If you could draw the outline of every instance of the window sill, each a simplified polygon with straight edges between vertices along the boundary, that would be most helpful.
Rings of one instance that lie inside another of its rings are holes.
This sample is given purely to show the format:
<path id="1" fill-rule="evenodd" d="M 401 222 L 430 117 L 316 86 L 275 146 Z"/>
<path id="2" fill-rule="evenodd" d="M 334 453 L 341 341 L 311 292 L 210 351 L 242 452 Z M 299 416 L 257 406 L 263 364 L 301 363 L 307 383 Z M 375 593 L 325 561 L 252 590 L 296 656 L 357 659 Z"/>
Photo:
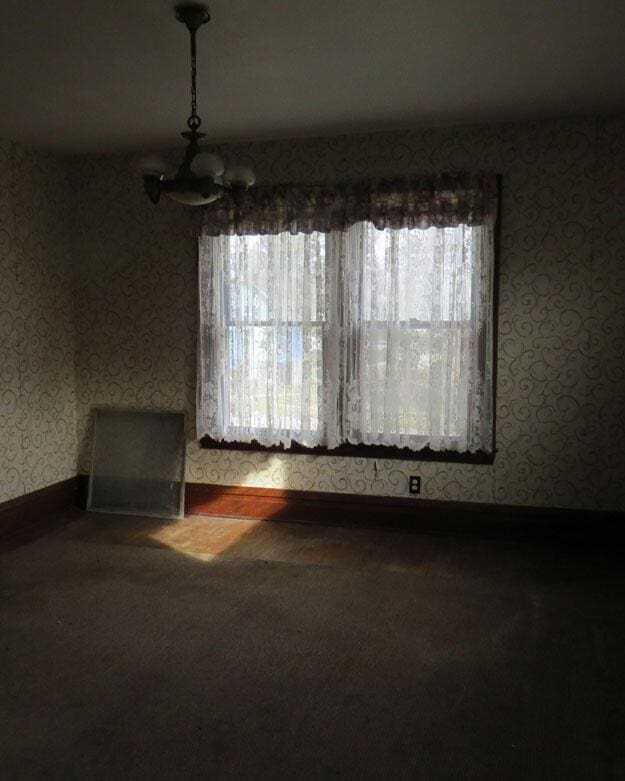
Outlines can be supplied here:
<path id="1" fill-rule="evenodd" d="M 277 446 L 264 446 L 254 440 L 250 443 L 218 441 L 206 436 L 200 440 L 200 448 L 207 449 L 314 455 L 322 456 L 403 460 L 410 461 L 425 461 L 490 465 L 494 464 L 495 452 L 489 453 L 482 451 L 478 451 L 474 453 L 450 451 L 434 451 L 428 448 L 417 451 L 398 447 L 362 444 L 358 445 L 346 444 L 333 449 L 322 446 L 309 448 L 293 442 L 288 449 L 281 445 Z"/>

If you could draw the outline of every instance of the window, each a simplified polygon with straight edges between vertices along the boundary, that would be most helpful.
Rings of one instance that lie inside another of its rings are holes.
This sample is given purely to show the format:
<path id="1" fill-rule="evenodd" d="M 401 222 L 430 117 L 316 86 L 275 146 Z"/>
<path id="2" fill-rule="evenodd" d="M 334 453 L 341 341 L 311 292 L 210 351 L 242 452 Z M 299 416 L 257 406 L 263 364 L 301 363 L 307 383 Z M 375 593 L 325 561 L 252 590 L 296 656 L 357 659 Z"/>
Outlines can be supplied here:
<path id="1" fill-rule="evenodd" d="M 198 433 L 214 442 L 255 444 L 267 447 L 324 448 L 341 452 L 349 445 L 416 453 L 489 454 L 493 448 L 493 220 L 423 219 L 420 212 L 414 220 L 353 219 L 337 226 L 334 215 L 322 231 L 306 210 L 305 231 L 294 230 L 303 220 L 286 223 L 282 207 L 278 229 L 266 233 L 251 227 L 200 237 L 200 335 L 198 355 Z M 422 200 L 413 199 L 411 209 L 422 208 Z M 444 206 L 458 204 L 449 196 Z M 394 209 L 398 200 L 387 200 Z"/>
<path id="2" fill-rule="evenodd" d="M 293 441 L 311 447 L 325 444 L 324 405 L 324 343 L 327 338 L 325 233 L 291 235 L 281 233 L 267 236 L 235 236 L 200 240 L 201 261 L 210 275 L 211 292 L 207 305 L 205 333 L 207 352 L 207 366 L 212 368 L 208 401 L 211 418 L 210 436 L 236 442 L 256 441 L 265 445 L 287 444 Z"/>

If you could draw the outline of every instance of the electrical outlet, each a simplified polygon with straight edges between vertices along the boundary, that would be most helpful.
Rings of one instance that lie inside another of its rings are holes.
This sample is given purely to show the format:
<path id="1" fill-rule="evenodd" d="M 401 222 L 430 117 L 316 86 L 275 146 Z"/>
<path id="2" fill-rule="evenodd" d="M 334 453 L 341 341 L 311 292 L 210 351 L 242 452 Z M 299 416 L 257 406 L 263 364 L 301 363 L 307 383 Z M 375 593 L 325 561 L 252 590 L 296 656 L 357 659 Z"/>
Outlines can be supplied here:
<path id="1" fill-rule="evenodd" d="M 420 494 L 421 490 L 421 477 L 412 475 L 409 478 L 409 493 L 415 495 Z"/>

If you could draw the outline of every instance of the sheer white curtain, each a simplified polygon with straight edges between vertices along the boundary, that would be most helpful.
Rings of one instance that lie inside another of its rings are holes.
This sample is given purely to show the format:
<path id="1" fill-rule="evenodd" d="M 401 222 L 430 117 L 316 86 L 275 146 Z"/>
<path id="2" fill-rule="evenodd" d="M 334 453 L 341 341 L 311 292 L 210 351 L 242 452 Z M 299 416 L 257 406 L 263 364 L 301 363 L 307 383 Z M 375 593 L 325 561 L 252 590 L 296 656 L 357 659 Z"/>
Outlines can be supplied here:
<path id="1" fill-rule="evenodd" d="M 343 230 L 321 233 L 205 237 L 200 240 L 200 335 L 198 377 L 198 433 L 220 440 L 249 442 L 337 446 L 344 442 L 468 452 L 492 450 L 492 324 L 493 238 L 490 226 L 415 229 L 397 228 L 376 229 L 370 221 L 360 221 Z"/>
<path id="2" fill-rule="evenodd" d="M 326 326 L 325 309 L 325 233 L 293 234 L 281 233 L 267 236 L 224 236 L 200 239 L 200 320 L 198 420 L 199 433 L 221 440 L 247 442 L 255 440 L 264 445 L 289 445 L 294 441 L 310 447 L 324 442 L 323 405 L 323 343 Z"/>
<path id="3" fill-rule="evenodd" d="M 493 258 L 492 230 L 483 226 L 421 229 L 375 229 L 370 222 L 359 222 L 333 237 L 333 260 L 338 269 L 336 280 L 336 317 L 341 320 L 334 347 L 339 357 L 338 418 L 341 424 L 328 431 L 330 447 L 339 441 L 405 447 L 416 450 L 429 446 L 433 450 L 452 450 L 461 452 L 492 449 L 491 379 L 492 375 L 492 292 Z"/>

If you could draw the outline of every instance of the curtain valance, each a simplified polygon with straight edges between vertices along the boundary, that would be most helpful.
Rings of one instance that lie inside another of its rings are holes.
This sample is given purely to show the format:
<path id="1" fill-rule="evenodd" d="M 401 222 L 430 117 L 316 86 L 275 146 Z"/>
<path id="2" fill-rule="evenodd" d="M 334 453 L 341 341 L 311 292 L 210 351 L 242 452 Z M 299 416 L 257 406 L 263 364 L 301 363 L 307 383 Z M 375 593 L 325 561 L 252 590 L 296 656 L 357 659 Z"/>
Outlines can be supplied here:
<path id="1" fill-rule="evenodd" d="M 407 228 L 454 227 L 458 225 L 493 225 L 497 215 L 497 176 L 489 174 L 468 174 L 464 173 L 391 180 L 380 180 L 334 185 L 260 185 L 236 196 L 228 193 L 206 210 L 201 231 L 204 236 L 266 234 L 327 232 L 344 229 L 360 221 L 369 221 L 377 228 Z"/>

